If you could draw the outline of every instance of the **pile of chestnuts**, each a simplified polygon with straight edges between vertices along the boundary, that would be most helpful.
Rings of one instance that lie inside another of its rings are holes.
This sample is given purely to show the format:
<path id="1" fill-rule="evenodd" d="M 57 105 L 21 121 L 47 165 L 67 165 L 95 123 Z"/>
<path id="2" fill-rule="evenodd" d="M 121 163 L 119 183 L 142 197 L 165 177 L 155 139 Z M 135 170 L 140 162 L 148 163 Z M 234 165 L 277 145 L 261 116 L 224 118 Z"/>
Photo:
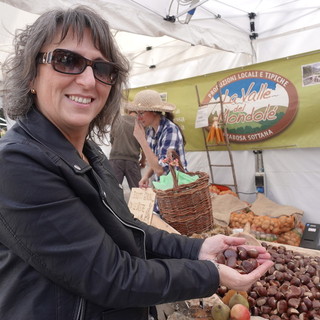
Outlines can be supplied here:
<path id="1" fill-rule="evenodd" d="M 320 256 L 311 256 L 300 252 L 296 252 L 281 245 L 275 245 L 262 242 L 262 246 L 266 248 L 274 262 L 274 266 L 270 268 L 266 274 L 255 283 L 247 293 L 251 316 L 260 316 L 266 319 L 275 320 L 320 320 Z M 236 250 L 224 252 L 223 256 L 219 255 L 220 262 L 235 268 L 244 273 L 250 272 L 256 266 L 255 257 L 249 251 L 245 252 L 240 248 Z M 221 296 L 229 289 L 220 286 L 217 293 Z"/>

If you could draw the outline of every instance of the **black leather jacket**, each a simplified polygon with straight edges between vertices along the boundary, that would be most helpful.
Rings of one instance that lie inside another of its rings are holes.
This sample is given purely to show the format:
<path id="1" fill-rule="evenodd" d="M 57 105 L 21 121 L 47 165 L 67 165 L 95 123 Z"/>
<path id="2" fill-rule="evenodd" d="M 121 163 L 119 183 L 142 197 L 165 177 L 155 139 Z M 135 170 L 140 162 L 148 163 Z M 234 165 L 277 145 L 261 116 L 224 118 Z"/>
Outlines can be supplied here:
<path id="1" fill-rule="evenodd" d="M 202 241 L 164 232 L 134 219 L 127 206 L 121 189 L 110 171 L 108 160 L 96 144 L 88 141 L 85 146 L 85 153 L 91 165 L 81 160 L 75 149 L 52 123 L 36 110 L 32 110 L 25 119 L 15 124 L 0 141 L 0 320 L 58 320 L 147 319 L 148 306 L 210 295 L 214 293 L 219 283 L 218 273 L 212 262 L 196 260 Z"/>

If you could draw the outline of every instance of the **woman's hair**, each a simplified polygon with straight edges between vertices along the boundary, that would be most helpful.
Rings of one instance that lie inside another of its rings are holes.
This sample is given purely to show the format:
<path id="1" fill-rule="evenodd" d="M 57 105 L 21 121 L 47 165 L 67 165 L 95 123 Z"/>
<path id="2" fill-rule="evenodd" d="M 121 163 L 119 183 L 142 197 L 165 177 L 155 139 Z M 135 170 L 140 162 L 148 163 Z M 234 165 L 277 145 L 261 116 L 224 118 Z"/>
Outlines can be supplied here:
<path id="1" fill-rule="evenodd" d="M 36 59 L 38 54 L 43 46 L 51 43 L 57 34 L 61 34 L 60 41 L 63 41 L 69 30 L 73 31 L 80 43 L 83 39 L 84 29 L 90 28 L 94 45 L 101 53 L 111 61 L 117 64 L 119 69 L 119 73 L 116 84 L 112 86 L 108 99 L 103 109 L 91 123 L 89 129 L 88 136 L 92 138 L 94 134 L 102 141 L 104 136 L 108 131 L 114 120 L 119 114 L 120 105 L 124 90 L 126 88 L 129 69 L 129 62 L 120 52 L 116 44 L 107 22 L 102 17 L 86 6 L 78 6 L 65 10 L 58 9 L 46 12 L 42 15 L 31 25 L 24 30 L 18 30 L 15 37 L 14 44 L 14 54 L 8 57 L 3 66 L 4 76 L 4 88 L 5 92 L 4 101 L 4 108 L 7 116 L 14 120 L 24 117 L 34 105 L 34 96 L 30 91 L 30 85 L 35 78 L 37 73 L 37 64 Z"/>
<path id="2" fill-rule="evenodd" d="M 183 140 L 183 144 L 184 146 L 186 145 L 186 141 L 185 136 L 182 129 L 181 128 L 174 120 L 174 114 L 170 112 L 165 112 L 165 115 L 164 116 L 169 120 L 175 124 L 178 128 L 182 136 Z M 160 114 L 162 114 L 161 112 Z"/>

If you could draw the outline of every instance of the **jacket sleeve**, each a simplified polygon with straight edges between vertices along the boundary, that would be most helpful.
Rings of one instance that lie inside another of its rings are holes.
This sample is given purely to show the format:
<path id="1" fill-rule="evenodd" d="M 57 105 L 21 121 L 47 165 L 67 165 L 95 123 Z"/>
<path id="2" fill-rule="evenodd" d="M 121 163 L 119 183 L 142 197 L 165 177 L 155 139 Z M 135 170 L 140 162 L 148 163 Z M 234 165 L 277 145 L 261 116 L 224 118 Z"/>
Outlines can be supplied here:
<path id="1" fill-rule="evenodd" d="M 146 235 L 146 246 L 148 258 L 175 258 L 179 259 L 182 258 L 194 260 L 197 260 L 201 246 L 204 240 L 202 239 L 195 239 L 184 236 L 183 235 L 173 234 L 167 232 L 146 224 L 138 220 L 138 225 L 145 231 Z"/>
<path id="2" fill-rule="evenodd" d="M 219 284 L 219 275 L 214 265 L 209 261 L 190 260 L 185 258 L 195 259 L 201 242 L 185 240 L 179 237 L 174 237 L 176 244 L 169 246 L 169 251 L 162 243 L 174 239 L 169 235 L 151 228 L 146 233 L 147 250 L 157 256 L 170 256 L 169 260 L 156 258 L 147 260 L 130 255 L 125 251 L 121 250 L 95 218 L 90 209 L 80 199 L 70 187 L 59 164 L 62 160 L 43 151 L 36 151 L 27 144 L 7 146 L 5 151 L 0 151 L 0 175 L 4 182 L 0 184 L 0 241 L 27 264 L 39 272 L 39 277 L 46 278 L 69 291 L 104 307 L 117 308 L 140 307 L 213 295 Z M 155 236 L 155 240 L 150 240 Z"/>

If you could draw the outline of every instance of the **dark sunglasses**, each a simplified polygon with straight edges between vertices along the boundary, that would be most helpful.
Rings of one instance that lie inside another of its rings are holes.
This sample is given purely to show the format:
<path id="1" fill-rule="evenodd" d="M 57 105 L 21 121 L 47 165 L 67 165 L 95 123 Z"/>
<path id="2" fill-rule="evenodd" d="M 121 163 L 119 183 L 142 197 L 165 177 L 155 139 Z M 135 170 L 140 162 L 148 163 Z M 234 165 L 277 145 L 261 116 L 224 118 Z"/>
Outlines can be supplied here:
<path id="1" fill-rule="evenodd" d="M 91 66 L 93 70 L 94 77 L 99 81 L 105 84 L 110 85 L 115 85 L 119 71 L 118 67 L 114 63 L 105 61 L 93 61 L 86 58 L 74 52 L 68 50 L 62 49 L 55 49 L 54 51 L 50 52 L 39 53 L 37 57 L 37 62 L 40 64 L 51 64 L 54 70 L 61 73 L 66 74 L 76 75 L 80 74 L 85 70 L 87 66 Z"/>

